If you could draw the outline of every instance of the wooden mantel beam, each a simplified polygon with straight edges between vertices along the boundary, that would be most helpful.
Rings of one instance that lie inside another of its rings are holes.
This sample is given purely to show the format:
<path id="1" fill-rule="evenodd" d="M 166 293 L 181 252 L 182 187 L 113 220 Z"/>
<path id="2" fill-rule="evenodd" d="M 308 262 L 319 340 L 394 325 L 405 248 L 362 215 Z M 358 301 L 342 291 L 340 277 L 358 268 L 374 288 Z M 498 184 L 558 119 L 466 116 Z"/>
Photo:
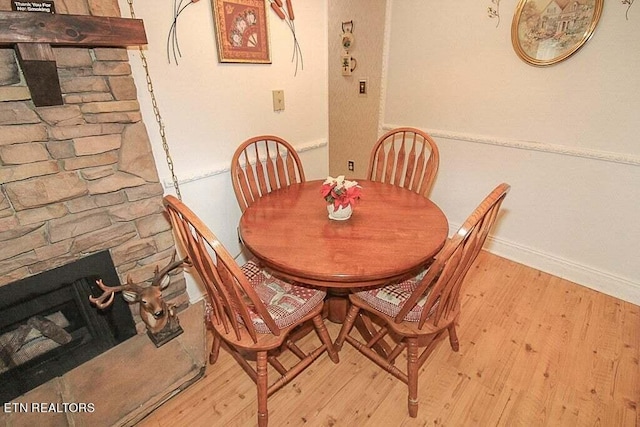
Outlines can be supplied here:
<path id="1" fill-rule="evenodd" d="M 58 79 L 56 65 L 51 46 L 102 47 L 134 46 L 148 44 L 142 20 L 122 18 L 25 12 L 0 12 L 0 46 L 13 46 L 16 50 L 35 105 L 40 106 L 62 105 L 62 97 Z"/>
<path id="2" fill-rule="evenodd" d="M 0 45 L 12 45 L 18 43 L 46 43 L 51 45 L 78 46 L 131 46 L 148 44 L 142 20 L 123 18 L 94 16 L 55 14 L 27 12 L 0 12 Z"/>

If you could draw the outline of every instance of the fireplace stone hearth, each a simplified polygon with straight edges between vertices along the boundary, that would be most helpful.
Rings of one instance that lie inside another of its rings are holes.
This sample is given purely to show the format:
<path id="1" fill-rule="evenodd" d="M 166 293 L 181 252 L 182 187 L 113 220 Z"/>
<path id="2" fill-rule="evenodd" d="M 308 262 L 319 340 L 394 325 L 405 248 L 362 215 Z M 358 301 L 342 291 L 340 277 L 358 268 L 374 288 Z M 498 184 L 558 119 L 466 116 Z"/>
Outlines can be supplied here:
<path id="1" fill-rule="evenodd" d="M 202 301 L 192 305 L 180 314 L 180 322 L 185 332 L 160 348 L 156 348 L 146 335 L 139 334 L 63 375 L 44 384 L 16 399 L 0 413 L 0 426 L 24 427 L 39 426 L 73 427 L 86 426 L 133 426 L 156 408 L 203 376 L 206 364 L 206 332 L 203 321 L 204 305 Z M 43 407 L 51 410 L 37 412 Z M 82 403 L 87 410 L 80 410 Z"/>

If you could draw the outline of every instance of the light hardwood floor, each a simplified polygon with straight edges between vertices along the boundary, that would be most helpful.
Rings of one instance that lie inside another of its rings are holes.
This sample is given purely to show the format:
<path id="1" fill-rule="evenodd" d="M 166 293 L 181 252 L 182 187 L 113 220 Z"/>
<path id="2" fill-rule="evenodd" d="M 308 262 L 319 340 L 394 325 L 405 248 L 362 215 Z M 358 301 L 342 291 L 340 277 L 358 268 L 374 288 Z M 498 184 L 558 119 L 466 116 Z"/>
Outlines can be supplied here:
<path id="1" fill-rule="evenodd" d="M 325 354 L 300 376 L 269 399 L 269 426 L 540 426 L 639 426 L 640 382 L 640 307 L 493 255 L 482 251 L 465 282 L 458 328 L 460 352 L 452 353 L 447 339 L 442 341 L 421 370 L 418 389 L 420 401 L 417 420 L 408 416 L 406 405 L 406 386 L 376 366 L 346 343 L 341 352 L 339 365 L 333 364 Z M 205 377 L 166 403 L 140 423 L 140 427 L 173 426 L 251 426 L 256 424 L 256 394 L 254 385 L 238 364 L 222 349 L 218 363 L 208 367 Z M 340 326 L 327 322 L 334 340 Z"/>

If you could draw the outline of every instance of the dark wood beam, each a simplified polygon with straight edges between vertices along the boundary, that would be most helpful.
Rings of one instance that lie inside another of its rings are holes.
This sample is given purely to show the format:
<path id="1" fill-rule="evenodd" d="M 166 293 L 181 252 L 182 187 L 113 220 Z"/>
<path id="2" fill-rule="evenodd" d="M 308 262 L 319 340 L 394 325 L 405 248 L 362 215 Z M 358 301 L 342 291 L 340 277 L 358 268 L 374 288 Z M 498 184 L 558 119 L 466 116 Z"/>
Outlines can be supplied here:
<path id="1" fill-rule="evenodd" d="M 13 46 L 16 50 L 24 76 L 31 93 L 34 104 L 39 107 L 43 106 L 62 105 L 63 103 L 54 54 L 51 46 L 102 47 L 134 46 L 148 44 L 142 20 L 111 17 L 103 17 L 79 15 L 68 15 L 27 12 L 0 12 L 0 46 Z"/>
<path id="2" fill-rule="evenodd" d="M 49 106 L 62 105 L 63 101 L 54 54 L 51 46 L 43 43 L 18 43 L 15 48 L 28 87 L 29 87 L 33 101 L 36 106 Z"/>
<path id="3" fill-rule="evenodd" d="M 0 45 L 13 45 L 17 43 L 45 43 L 55 46 L 132 46 L 148 44 L 142 20 L 124 18 L 57 14 L 26 12 L 0 12 Z"/>

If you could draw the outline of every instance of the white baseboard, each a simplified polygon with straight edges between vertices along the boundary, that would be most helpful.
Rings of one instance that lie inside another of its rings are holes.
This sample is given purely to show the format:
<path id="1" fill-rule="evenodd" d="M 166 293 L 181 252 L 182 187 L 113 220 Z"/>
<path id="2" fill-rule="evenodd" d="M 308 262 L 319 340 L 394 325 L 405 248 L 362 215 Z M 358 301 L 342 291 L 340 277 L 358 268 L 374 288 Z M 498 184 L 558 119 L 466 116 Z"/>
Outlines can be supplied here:
<path id="1" fill-rule="evenodd" d="M 499 238 L 490 235 L 487 239 L 484 249 L 491 253 L 570 281 L 594 290 L 640 306 L 640 284 L 619 276 L 547 253 L 524 246 L 514 242 Z M 450 230 L 457 230 L 460 225 L 450 224 Z"/>

